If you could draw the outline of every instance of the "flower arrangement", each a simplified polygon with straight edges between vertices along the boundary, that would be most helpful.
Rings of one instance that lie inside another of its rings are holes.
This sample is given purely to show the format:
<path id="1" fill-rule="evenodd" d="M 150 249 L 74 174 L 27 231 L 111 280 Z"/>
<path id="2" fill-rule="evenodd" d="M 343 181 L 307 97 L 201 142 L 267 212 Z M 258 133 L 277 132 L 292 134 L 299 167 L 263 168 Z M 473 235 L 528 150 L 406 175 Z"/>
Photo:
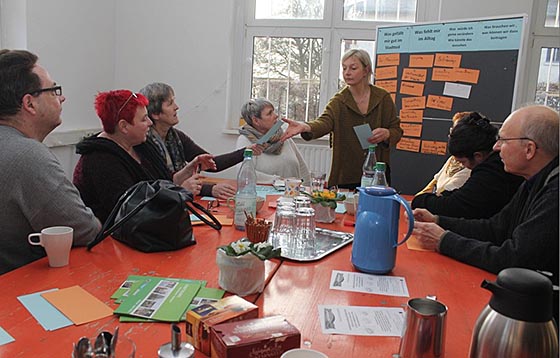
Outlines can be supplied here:
<path id="1" fill-rule="evenodd" d="M 334 190 L 324 189 L 321 191 L 314 191 L 310 194 L 306 192 L 301 193 L 311 198 L 310 199 L 312 204 L 319 204 L 324 207 L 328 207 L 332 209 L 336 209 L 338 201 L 344 201 L 347 197 L 343 194 L 341 194 Z"/>
<path id="2" fill-rule="evenodd" d="M 222 246 L 218 248 L 224 251 L 227 256 L 242 256 L 250 253 L 254 255 L 263 261 L 272 258 L 279 257 L 281 253 L 281 248 L 274 248 L 271 244 L 267 242 L 253 243 L 245 238 L 240 239 L 240 240 L 233 242 L 228 245 Z"/>

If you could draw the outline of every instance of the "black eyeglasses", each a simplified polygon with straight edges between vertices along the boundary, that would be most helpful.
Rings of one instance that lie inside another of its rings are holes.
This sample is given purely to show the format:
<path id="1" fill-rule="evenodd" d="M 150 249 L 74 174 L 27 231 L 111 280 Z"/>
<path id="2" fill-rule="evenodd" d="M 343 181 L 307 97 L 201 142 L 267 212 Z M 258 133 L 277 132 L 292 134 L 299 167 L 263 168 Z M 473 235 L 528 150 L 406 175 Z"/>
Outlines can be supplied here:
<path id="1" fill-rule="evenodd" d="M 497 135 L 496 138 L 496 143 L 509 141 L 516 140 L 528 140 L 534 142 L 536 146 L 536 142 L 532 139 L 528 137 L 520 137 L 504 138 L 499 136 L 501 135 Z"/>
<path id="2" fill-rule="evenodd" d="M 37 96 L 42 93 L 45 92 L 52 92 L 57 96 L 61 96 L 62 94 L 62 86 L 58 85 L 60 86 L 55 86 L 47 88 L 44 88 L 34 91 L 27 93 L 33 96 Z"/>
<path id="3" fill-rule="evenodd" d="M 131 92 L 131 95 L 129 97 L 119 109 L 116 116 L 117 122 L 119 119 L 119 117 L 121 112 L 128 103 L 132 98 L 138 98 L 136 94 L 137 93 Z"/>
<path id="4" fill-rule="evenodd" d="M 214 199 L 216 200 L 212 200 L 208 201 L 207 205 L 207 209 L 208 211 L 212 210 L 212 211 L 216 211 L 218 210 L 214 210 L 211 209 L 216 209 L 221 206 L 218 199 Z"/>

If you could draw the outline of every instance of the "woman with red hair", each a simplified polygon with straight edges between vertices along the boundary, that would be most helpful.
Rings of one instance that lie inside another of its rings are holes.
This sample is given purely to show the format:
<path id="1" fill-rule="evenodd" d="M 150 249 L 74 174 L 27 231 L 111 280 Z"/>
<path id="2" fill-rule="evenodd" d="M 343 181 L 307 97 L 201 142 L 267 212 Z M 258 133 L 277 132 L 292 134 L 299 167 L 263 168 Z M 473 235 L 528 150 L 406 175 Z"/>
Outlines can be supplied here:
<path id="1" fill-rule="evenodd" d="M 139 93 L 135 93 L 129 90 L 115 90 L 99 93 L 95 98 L 95 110 L 101 120 L 103 131 L 92 136 L 85 138 L 77 145 L 76 152 L 82 156 L 75 167 L 73 180 L 80 193 L 83 200 L 101 221 L 105 221 L 109 214 L 121 195 L 134 184 L 144 180 L 166 179 L 183 186 L 196 194 L 200 189 L 200 184 L 190 179 L 199 165 L 203 170 L 216 168 L 211 155 L 207 154 L 199 155 L 184 168 L 172 175 L 159 155 L 151 147 L 144 144 L 147 134 L 152 122 L 148 116 L 146 107 L 148 103 L 147 98 Z"/>

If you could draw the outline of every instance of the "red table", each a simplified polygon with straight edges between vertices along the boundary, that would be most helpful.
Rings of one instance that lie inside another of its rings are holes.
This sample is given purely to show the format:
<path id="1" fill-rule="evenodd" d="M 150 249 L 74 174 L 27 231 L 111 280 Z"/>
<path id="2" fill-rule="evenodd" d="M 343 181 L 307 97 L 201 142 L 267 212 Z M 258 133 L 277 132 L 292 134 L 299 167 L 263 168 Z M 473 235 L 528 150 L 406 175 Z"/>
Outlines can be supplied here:
<path id="1" fill-rule="evenodd" d="M 218 270 L 215 260 L 215 248 L 242 237 L 243 233 L 227 225 L 219 233 L 206 226 L 195 226 L 196 245 L 174 252 L 144 254 L 108 238 L 89 252 L 82 248 L 73 249 L 69 266 L 61 268 L 49 268 L 45 258 L 0 276 L 0 325 L 17 341 L 0 346 L 0 357 L 70 357 L 73 342 L 82 336 L 94 337 L 102 330 L 112 331 L 118 324 L 121 333 L 135 341 L 137 348 L 137 357 L 155 357 L 160 345 L 170 340 L 169 323 L 119 323 L 116 315 L 80 326 L 72 326 L 53 331 L 45 331 L 16 298 L 19 296 L 53 288 L 63 288 L 79 285 L 108 305 L 115 307 L 109 297 L 130 274 L 207 280 L 207 287 L 218 287 Z M 283 315 L 302 332 L 302 343 L 309 340 L 312 348 L 322 351 L 331 357 L 389 357 L 398 351 L 399 337 L 371 337 L 321 334 L 317 304 L 399 307 L 406 304 L 408 298 L 384 296 L 332 290 L 328 288 L 332 270 L 354 271 L 350 262 L 351 244 L 344 248 L 316 262 L 303 263 L 284 260 L 272 260 L 266 262 L 267 284 L 263 293 L 246 297 L 260 306 L 260 316 Z M 405 276 L 411 297 L 434 295 L 449 308 L 446 347 L 448 357 L 465 357 L 468 352 L 471 333 L 477 316 L 489 299 L 489 293 L 479 287 L 483 279 L 495 279 L 494 275 L 432 252 L 411 251 L 404 245 L 398 249 L 397 263 L 392 275 Z M 341 225 L 344 219 L 354 220 L 352 216 L 338 215 L 335 223 L 323 226 L 334 230 L 353 231 L 352 227 Z M 258 216 L 269 217 L 274 211 L 265 205 Z M 217 209 L 223 214 L 229 210 L 225 205 Z M 405 228 L 405 220 L 401 217 L 401 233 Z M 205 357 L 198 351 L 195 357 Z"/>

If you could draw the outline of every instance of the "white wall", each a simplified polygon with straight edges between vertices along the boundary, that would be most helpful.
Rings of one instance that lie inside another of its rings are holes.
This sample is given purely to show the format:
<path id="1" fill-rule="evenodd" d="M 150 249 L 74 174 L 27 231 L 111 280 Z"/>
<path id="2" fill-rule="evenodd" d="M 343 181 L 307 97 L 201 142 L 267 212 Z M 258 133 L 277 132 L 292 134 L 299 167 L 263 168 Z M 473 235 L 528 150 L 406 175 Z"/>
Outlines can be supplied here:
<path id="1" fill-rule="evenodd" d="M 39 54 L 41 61 L 56 81 L 62 84 L 67 100 L 64 105 L 63 123 L 56 131 L 55 138 L 50 144 L 56 144 L 63 132 L 68 132 L 68 142 L 72 142 L 72 133 L 77 130 L 99 127 L 99 122 L 93 110 L 93 98 L 98 91 L 119 88 L 139 89 L 146 84 L 155 81 L 167 82 L 175 88 L 181 121 L 178 127 L 186 132 L 208 151 L 218 154 L 233 150 L 236 137 L 222 132 L 225 126 L 229 58 L 231 54 L 234 10 L 244 0 L 164 0 L 0 0 L 2 28 L 2 46 L 26 42 L 29 49 Z M 427 3 L 425 18 L 432 20 L 463 19 L 525 13 L 530 14 L 534 0 L 418 0 Z M 5 31 L 9 10 L 21 21 L 26 21 L 25 26 L 11 24 L 7 29 L 21 28 L 21 31 Z M 72 149 L 60 149 L 56 151 L 65 164 L 73 162 Z M 21 1 L 26 1 L 26 6 L 14 6 Z M 231 169 L 227 174 L 233 176 Z"/>

